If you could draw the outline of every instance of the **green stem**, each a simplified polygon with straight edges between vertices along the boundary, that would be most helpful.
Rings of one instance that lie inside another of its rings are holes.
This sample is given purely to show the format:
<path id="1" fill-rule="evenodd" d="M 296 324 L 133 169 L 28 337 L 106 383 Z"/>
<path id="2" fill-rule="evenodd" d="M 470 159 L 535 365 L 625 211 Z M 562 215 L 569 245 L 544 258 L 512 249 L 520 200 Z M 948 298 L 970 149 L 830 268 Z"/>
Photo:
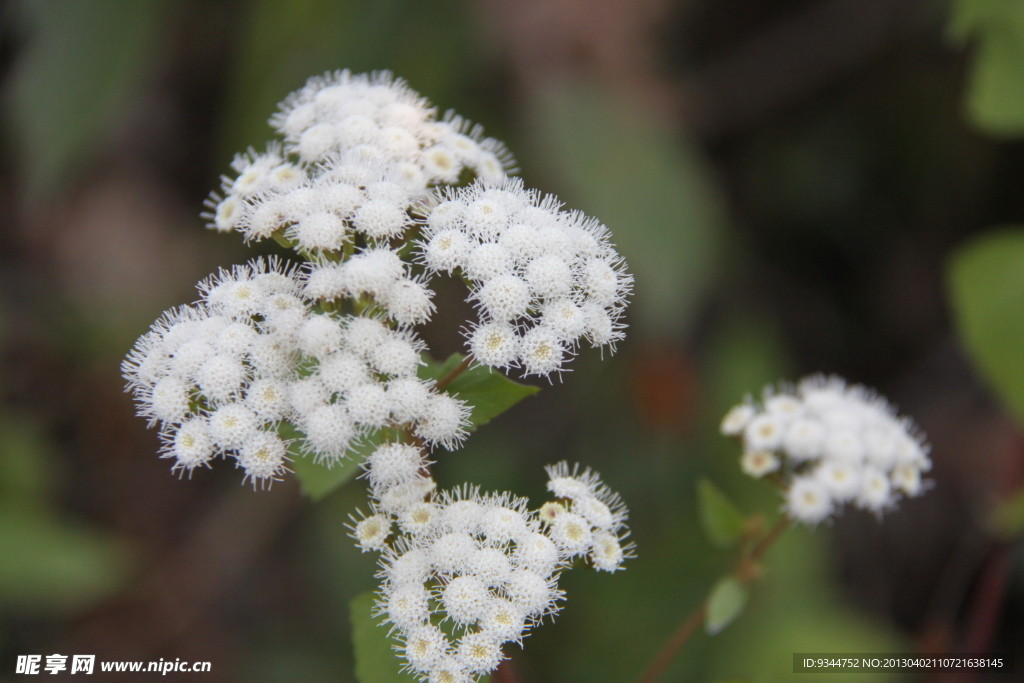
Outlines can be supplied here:
<path id="1" fill-rule="evenodd" d="M 709 596 L 706 596 L 701 602 L 682 622 L 649 665 L 643 674 L 637 679 L 637 683 L 654 683 L 665 670 L 683 645 L 689 640 L 706 618 Z M 756 577 L 756 572 L 751 570 L 789 525 L 790 521 L 789 517 L 784 515 L 768 533 L 760 539 L 750 552 L 741 556 L 736 566 L 731 574 L 740 581 L 747 582 Z"/>
<path id="2" fill-rule="evenodd" d="M 472 355 L 467 355 L 457 366 L 437 381 L 434 388 L 438 391 L 442 390 L 467 369 L 468 369 L 472 361 Z"/>

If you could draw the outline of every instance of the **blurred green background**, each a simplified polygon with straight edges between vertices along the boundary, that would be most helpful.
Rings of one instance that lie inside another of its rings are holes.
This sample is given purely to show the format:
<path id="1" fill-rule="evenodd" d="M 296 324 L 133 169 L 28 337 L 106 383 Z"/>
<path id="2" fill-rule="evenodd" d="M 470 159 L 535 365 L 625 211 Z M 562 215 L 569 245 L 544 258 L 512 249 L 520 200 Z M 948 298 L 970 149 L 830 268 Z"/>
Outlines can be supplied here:
<path id="1" fill-rule="evenodd" d="M 118 364 L 133 342 L 166 307 L 194 299 L 193 282 L 214 269 L 252 256 L 235 236 L 207 232 L 198 212 L 234 153 L 271 137 L 266 121 L 282 97 L 322 71 L 391 69 L 437 105 L 481 123 L 515 152 L 526 184 L 550 192 L 607 223 L 637 279 L 628 339 L 612 358 L 582 352 L 566 376 L 482 429 L 461 451 L 438 458 L 435 475 L 442 487 L 468 481 L 542 500 L 545 464 L 568 458 L 593 466 L 629 503 L 638 556 L 622 574 L 570 571 L 561 581 L 570 598 L 558 620 L 535 631 L 494 680 L 523 682 L 631 681 L 734 557 L 701 536 L 695 502 L 696 481 L 709 476 L 747 511 L 776 515 L 780 499 L 740 474 L 735 446 L 717 435 L 717 422 L 728 407 L 770 382 L 822 371 L 876 387 L 921 423 L 933 446 L 935 489 L 883 521 L 855 511 L 818 530 L 795 529 L 771 551 L 748 610 L 719 636 L 696 635 L 662 679 L 717 683 L 832 680 L 830 675 L 791 674 L 793 652 L 1014 652 L 1024 668 L 1024 549 L 1015 525 L 994 528 L 989 520 L 1024 484 L 1024 438 L 1003 407 L 1000 368 L 1024 353 L 1024 326 L 992 355 L 969 315 L 969 348 L 982 356 L 978 372 L 956 332 L 944 274 L 957 249 L 993 226 L 1024 223 L 1024 9 L 1009 0 L 441 0 L 16 0 L 0 5 L 0 352 L 0 680 L 13 679 L 17 654 L 96 654 L 100 660 L 207 660 L 213 668 L 203 681 L 354 681 L 347 603 L 374 583 L 374 561 L 355 549 L 342 524 L 366 496 L 359 480 L 315 505 L 290 480 L 254 493 L 226 463 L 178 482 L 123 391 Z M 459 349 L 458 319 L 439 319 L 426 337 L 438 358 Z M 845 680 L 1020 680 L 976 673 L 966 677 L 874 675 Z M 989 314 L 996 321 L 1024 313 L 1024 287 Z M 461 309 L 454 289 L 442 307 Z M 1024 274 L 1023 259 L 1004 266 Z"/>

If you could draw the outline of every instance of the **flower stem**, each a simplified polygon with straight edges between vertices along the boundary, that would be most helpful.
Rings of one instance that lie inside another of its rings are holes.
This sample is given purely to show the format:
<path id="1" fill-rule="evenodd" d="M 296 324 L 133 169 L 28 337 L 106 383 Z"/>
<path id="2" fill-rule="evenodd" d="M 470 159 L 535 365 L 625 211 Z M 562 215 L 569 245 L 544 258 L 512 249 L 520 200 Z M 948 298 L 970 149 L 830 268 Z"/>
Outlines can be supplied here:
<path id="1" fill-rule="evenodd" d="M 708 606 L 708 595 L 701 602 L 682 622 L 649 665 L 643 674 L 637 679 L 637 683 L 654 683 L 665 670 L 681 648 L 697 630 L 705 619 Z M 761 538 L 749 553 L 742 554 L 732 574 L 736 579 L 745 582 L 749 581 L 756 577 L 756 572 L 749 571 L 766 553 L 782 533 L 789 526 L 790 518 L 784 514 L 771 530 Z"/>
<path id="2" fill-rule="evenodd" d="M 447 386 L 466 370 L 470 365 L 472 361 L 472 356 L 468 355 L 457 366 L 437 381 L 434 388 L 438 391 L 442 390 Z"/>

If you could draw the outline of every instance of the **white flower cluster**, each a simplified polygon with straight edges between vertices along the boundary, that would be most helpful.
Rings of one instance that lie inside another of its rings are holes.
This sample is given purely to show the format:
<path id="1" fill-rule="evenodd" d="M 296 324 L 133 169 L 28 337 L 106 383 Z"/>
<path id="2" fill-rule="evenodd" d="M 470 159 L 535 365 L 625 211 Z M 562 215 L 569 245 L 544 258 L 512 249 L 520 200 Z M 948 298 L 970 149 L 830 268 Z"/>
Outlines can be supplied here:
<path id="1" fill-rule="evenodd" d="M 221 196 L 211 197 L 211 227 L 224 231 L 239 230 L 251 241 L 281 234 L 307 253 L 334 252 L 353 242 L 355 234 L 376 243 L 402 235 L 410 225 L 409 210 L 426 200 L 429 187 L 459 182 L 465 168 L 481 180 L 501 180 L 514 163 L 500 141 L 482 137 L 480 127 L 472 127 L 451 112 L 438 121 L 436 109 L 403 82 L 386 72 L 356 75 L 343 71 L 309 79 L 305 87 L 288 96 L 270 122 L 285 140 L 271 144 L 265 153 L 240 154 L 233 163 L 237 176 L 223 179 Z"/>
<path id="2" fill-rule="evenodd" d="M 391 442 L 379 448 L 364 464 L 374 498 L 374 513 L 354 523 L 351 532 L 363 550 L 382 550 L 378 612 L 401 636 L 397 646 L 410 672 L 431 683 L 471 681 L 494 670 L 503 658 L 502 645 L 521 641 L 532 627 L 557 612 L 564 593 L 556 587 L 559 574 L 577 557 L 583 557 L 597 570 L 616 571 L 633 548 L 623 544 L 627 511 L 619 499 L 589 469 L 581 473 L 563 463 L 549 468 L 549 488 L 560 500 L 547 503 L 538 511 L 530 511 L 526 500 L 507 493 L 485 495 L 470 487 L 437 493 L 433 480 L 423 474 L 426 464 L 418 447 Z M 394 524 L 400 531 L 391 539 Z"/>
<path id="3" fill-rule="evenodd" d="M 454 447 L 466 436 L 468 408 L 461 402 L 416 377 L 423 345 L 410 331 L 390 328 L 381 321 L 368 317 L 313 312 L 304 294 L 309 280 L 275 262 L 258 259 L 200 282 L 201 301 L 166 313 L 137 343 L 122 368 L 143 415 L 161 426 L 165 456 L 175 459 L 175 468 L 188 472 L 220 455 L 233 455 L 252 482 L 273 480 L 286 469 L 287 445 L 278 435 L 278 425 L 285 420 L 304 432 L 304 448 L 326 462 L 336 461 L 374 429 L 405 425 L 426 443 Z"/>
<path id="4" fill-rule="evenodd" d="M 432 273 L 459 271 L 471 285 L 470 300 L 474 301 L 482 318 L 468 332 L 469 346 L 476 361 L 495 368 L 522 367 L 526 374 L 548 375 L 561 368 L 565 358 L 585 336 L 594 348 L 614 344 L 623 337 L 620 319 L 633 282 L 609 240 L 609 232 L 603 224 L 580 213 L 563 211 L 556 198 L 525 189 L 520 180 L 508 178 L 500 182 L 478 183 L 467 188 L 449 189 L 427 213 L 420 249 L 422 261 Z"/>
<path id="5" fill-rule="evenodd" d="M 909 418 L 898 417 L 894 408 L 882 397 L 860 385 L 849 386 L 839 377 L 812 376 L 801 381 L 795 389 L 766 390 L 762 407 L 748 401 L 733 408 L 724 418 L 720 428 L 724 434 L 741 438 L 744 448 L 741 465 L 745 473 L 757 478 L 780 470 L 786 490 L 786 510 L 791 518 L 812 525 L 827 519 L 848 503 L 879 515 L 895 506 L 901 496 L 919 496 L 927 487 L 921 475 L 931 469 L 927 445 Z"/>

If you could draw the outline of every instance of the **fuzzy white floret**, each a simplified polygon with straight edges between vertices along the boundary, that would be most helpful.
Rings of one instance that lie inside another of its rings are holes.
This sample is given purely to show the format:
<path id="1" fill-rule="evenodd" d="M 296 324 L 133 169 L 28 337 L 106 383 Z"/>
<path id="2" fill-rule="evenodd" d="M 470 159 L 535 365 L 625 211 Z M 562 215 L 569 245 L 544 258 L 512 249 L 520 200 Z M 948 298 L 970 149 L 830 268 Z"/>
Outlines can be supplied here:
<path id="1" fill-rule="evenodd" d="M 823 483 L 814 477 L 803 476 L 795 478 L 786 494 L 786 500 L 785 509 L 792 519 L 811 525 L 816 525 L 831 515 L 834 509 L 831 497 L 828 490 Z"/>
<path id="2" fill-rule="evenodd" d="M 184 343 L 174 352 L 170 362 L 171 371 L 181 377 L 192 377 L 207 360 L 216 353 L 214 346 L 204 339 L 194 339 Z"/>
<path id="3" fill-rule="evenodd" d="M 364 466 L 368 473 L 368 478 L 372 486 L 384 489 L 405 483 L 417 477 L 421 468 L 427 465 L 420 450 L 414 446 L 398 443 L 388 443 L 380 445 L 366 460 Z"/>
<path id="4" fill-rule="evenodd" d="M 385 565 L 384 575 L 392 585 L 399 586 L 410 584 L 421 584 L 429 578 L 433 569 L 429 550 L 421 548 L 413 548 L 398 556 Z"/>
<path id="5" fill-rule="evenodd" d="M 511 268 L 511 259 L 508 250 L 496 243 L 487 242 L 473 248 L 465 262 L 465 272 L 468 277 L 475 280 L 485 281 L 509 273 Z"/>
<path id="6" fill-rule="evenodd" d="M 392 376 L 408 376 L 415 375 L 417 369 L 422 362 L 416 345 L 404 337 L 393 334 L 373 349 L 369 357 L 369 361 L 372 367 L 384 374 Z"/>
<path id="7" fill-rule="evenodd" d="M 416 325 L 425 323 L 429 320 L 434 310 L 434 305 L 431 300 L 434 292 L 421 282 L 411 279 L 403 278 L 393 282 L 380 296 L 381 301 L 387 310 L 390 317 L 400 324 L 405 325 Z"/>
<path id="8" fill-rule="evenodd" d="M 432 236 L 423 249 L 423 259 L 427 267 L 436 272 L 452 272 L 455 268 L 464 267 L 472 247 L 472 243 L 464 233 L 451 229 L 445 229 Z"/>
<path id="9" fill-rule="evenodd" d="M 856 504 L 863 509 L 879 514 L 894 504 L 894 497 L 892 491 L 892 486 L 888 477 L 881 471 L 872 467 L 862 469 L 860 480 L 860 489 L 856 498 Z"/>
<path id="10" fill-rule="evenodd" d="M 468 633 L 461 638 L 457 650 L 457 658 L 471 673 L 482 674 L 495 670 L 503 658 L 499 640 L 489 633 L 485 632 Z"/>
<path id="11" fill-rule="evenodd" d="M 271 378 L 261 378 L 253 382 L 247 389 L 245 402 L 246 406 L 256 414 L 263 421 L 275 421 L 290 415 L 291 405 L 288 399 L 288 385 L 283 381 Z"/>
<path id="12" fill-rule="evenodd" d="M 825 440 L 824 447 L 824 454 L 828 458 L 848 463 L 860 463 L 866 455 L 863 441 L 854 430 L 842 429 L 829 433 Z"/>
<path id="13" fill-rule="evenodd" d="M 448 450 L 453 450 L 465 439 L 469 410 L 464 402 L 444 394 L 434 394 L 424 407 L 423 414 L 415 429 L 415 434 L 430 444 L 440 445 Z"/>
<path id="14" fill-rule="evenodd" d="M 821 457 L 827 434 L 824 425 L 817 420 L 809 417 L 802 417 L 794 420 L 786 427 L 782 445 L 789 457 L 795 461 L 803 461 Z"/>
<path id="15" fill-rule="evenodd" d="M 544 533 L 532 532 L 517 540 L 515 559 L 518 568 L 531 570 L 544 577 L 549 577 L 560 561 L 560 556 L 558 550 L 553 541 Z"/>
<path id="16" fill-rule="evenodd" d="M 250 325 L 239 322 L 228 324 L 217 336 L 216 347 L 218 351 L 236 356 L 241 356 L 249 351 L 258 334 Z"/>
<path id="17" fill-rule="evenodd" d="M 551 524 L 548 530 L 549 535 L 554 543 L 562 550 L 570 555 L 582 554 L 588 550 L 591 544 L 593 536 L 591 526 L 585 518 L 572 512 L 559 515 Z"/>
<path id="18" fill-rule="evenodd" d="M 386 249 L 369 249 L 351 258 L 343 265 L 345 286 L 348 292 L 354 295 L 362 293 L 369 293 L 375 296 L 387 291 L 393 283 L 403 278 L 405 271 L 404 264 L 396 253 Z"/>
<path id="19" fill-rule="evenodd" d="M 382 550 L 391 531 L 391 522 L 388 516 L 380 514 L 375 514 L 360 521 L 354 528 L 353 535 L 363 552 L 371 550 Z"/>
<path id="20" fill-rule="evenodd" d="M 317 299 L 332 300 L 343 296 L 346 290 L 345 270 L 337 264 L 329 263 L 311 267 L 306 279 L 306 283 L 303 292 L 308 299 Z"/>
<path id="21" fill-rule="evenodd" d="M 400 651 L 414 671 L 427 672 L 442 660 L 447 650 L 447 639 L 437 626 L 427 625 L 419 625 L 407 630 L 404 645 Z"/>
<path id="22" fill-rule="evenodd" d="M 343 394 L 355 387 L 366 383 L 370 381 L 369 369 L 365 361 L 350 353 L 343 351 L 328 356 L 320 361 L 318 374 L 325 387 L 332 393 L 339 393 Z"/>
<path id="23" fill-rule="evenodd" d="M 610 305 L 619 301 L 623 295 L 618 273 L 609 263 L 600 259 L 591 259 L 583 266 L 583 288 L 594 301 L 603 305 Z"/>
<path id="24" fill-rule="evenodd" d="M 620 569 L 624 556 L 624 551 L 618 538 L 614 535 L 605 531 L 599 531 L 594 534 L 592 548 L 590 552 L 590 557 L 596 570 L 612 572 Z"/>
<path id="25" fill-rule="evenodd" d="M 390 406 L 392 418 L 398 424 L 415 422 L 423 417 L 431 396 L 430 384 L 412 377 L 392 379 L 387 386 L 387 395 Z"/>
<path id="26" fill-rule="evenodd" d="M 720 430 L 723 435 L 730 436 L 736 436 L 741 434 L 746 426 L 757 413 L 756 409 L 748 403 L 742 403 L 733 407 L 726 415 L 723 419 L 720 425 Z"/>
<path id="27" fill-rule="evenodd" d="M 411 506 L 418 504 L 436 488 L 436 484 L 431 477 L 420 476 L 408 482 L 385 489 L 374 489 L 374 494 L 378 499 L 380 508 L 394 514 L 400 514 Z"/>
<path id="28" fill-rule="evenodd" d="M 450 532 L 440 536 L 431 546 L 431 556 L 432 564 L 442 573 L 466 572 L 469 559 L 478 547 L 477 542 L 467 532 Z"/>
<path id="29" fill-rule="evenodd" d="M 348 391 L 345 403 L 351 418 L 356 423 L 369 427 L 383 427 L 390 416 L 390 404 L 387 397 L 385 387 L 381 384 L 372 382 L 353 387 Z"/>
<path id="30" fill-rule="evenodd" d="M 565 350 L 557 334 L 546 327 L 538 326 L 531 329 L 522 336 L 520 347 L 520 354 L 522 366 L 525 374 L 547 375 L 561 368 L 565 354 Z"/>
<path id="31" fill-rule="evenodd" d="M 353 223 L 357 229 L 373 239 L 383 239 L 393 237 L 402 233 L 406 228 L 408 217 L 404 207 L 400 204 L 384 199 L 366 201 L 354 214 Z"/>
<path id="32" fill-rule="evenodd" d="M 514 327 L 504 322 L 495 322 L 480 325 L 470 333 L 469 343 L 472 355 L 478 362 L 491 367 L 502 368 L 511 366 L 517 362 L 519 356 L 520 340 Z"/>
<path id="33" fill-rule="evenodd" d="M 747 425 L 744 431 L 744 441 L 748 450 L 758 451 L 763 450 L 772 451 L 776 450 L 781 446 L 784 435 L 784 423 L 777 415 L 761 414 L 752 419 Z"/>
<path id="34" fill-rule="evenodd" d="M 256 434 L 259 422 L 255 414 L 243 405 L 239 403 L 229 403 L 218 408 L 209 416 L 210 434 L 216 444 L 223 449 L 237 449 Z"/>
<path id="35" fill-rule="evenodd" d="M 486 583 L 476 576 L 464 575 L 452 579 L 444 588 L 441 594 L 441 601 L 448 617 L 457 624 L 462 625 L 474 624 L 484 614 L 490 597 Z"/>
<path id="36" fill-rule="evenodd" d="M 297 339 L 300 350 L 308 356 L 315 358 L 324 358 L 340 349 L 343 342 L 343 331 L 337 322 L 327 315 L 312 315 L 304 322 L 299 330 Z"/>
<path id="37" fill-rule="evenodd" d="M 540 251 L 538 243 L 538 236 L 536 228 L 520 223 L 516 223 L 506 229 L 499 239 L 498 244 L 504 247 L 515 265 L 527 265 L 526 277 L 532 289 L 534 287 L 534 283 L 530 268 L 534 259 L 541 259 L 545 257 Z M 540 289 L 544 288 L 544 282 L 547 274 L 551 274 L 551 270 L 541 266 L 535 276 L 539 278 L 537 284 Z M 557 256 L 555 260 L 562 261 Z M 535 290 L 539 295 L 539 288 Z"/>
<path id="38" fill-rule="evenodd" d="M 488 541 L 494 543 L 506 543 L 524 536 L 530 531 L 526 515 L 520 510 L 500 505 L 486 506 L 481 522 L 481 529 L 486 536 Z"/>
<path id="39" fill-rule="evenodd" d="M 762 477 L 772 472 L 779 470 L 781 463 L 780 459 L 772 453 L 768 451 L 746 451 L 741 458 L 741 468 L 743 472 L 749 476 L 756 478 Z"/>
<path id="40" fill-rule="evenodd" d="M 151 416 L 163 422 L 172 423 L 181 422 L 189 412 L 189 385 L 175 377 L 168 377 L 161 380 L 154 385 L 148 397 L 143 414 Z"/>
<path id="41" fill-rule="evenodd" d="M 389 334 L 387 327 L 378 320 L 371 318 L 355 317 L 350 319 L 346 328 L 345 341 L 347 347 L 357 354 L 364 356 L 369 356 L 377 346 L 387 339 Z"/>
<path id="42" fill-rule="evenodd" d="M 225 354 L 215 354 L 206 360 L 200 368 L 195 372 L 195 378 L 204 396 L 214 401 L 225 401 L 232 397 L 241 387 L 246 377 L 246 369 L 239 358 L 233 355 Z"/>
<path id="43" fill-rule="evenodd" d="M 293 226 L 288 229 L 288 236 L 297 241 L 304 250 L 338 250 L 343 246 L 346 235 L 346 230 L 343 222 L 335 213 L 325 212 L 316 212 L 304 216 Z"/>
<path id="44" fill-rule="evenodd" d="M 305 447 L 324 460 L 334 460 L 341 457 L 347 449 L 351 441 L 357 435 L 352 420 L 344 406 L 336 404 L 328 404 L 319 407 L 301 417 L 300 425 L 306 435 Z"/>
<path id="45" fill-rule="evenodd" d="M 195 467 L 206 464 L 215 455 L 213 439 L 210 437 L 208 423 L 204 418 L 192 418 L 182 423 L 175 431 L 172 440 L 168 449 L 169 455 L 175 457 L 175 467 L 191 471 Z"/>
<path id="46" fill-rule="evenodd" d="M 858 493 L 860 489 L 860 476 L 859 467 L 847 461 L 825 461 L 815 470 L 815 475 L 824 485 L 835 502 L 847 502 L 853 499 Z"/>
<path id="47" fill-rule="evenodd" d="M 484 509 L 480 503 L 474 500 L 459 500 L 451 503 L 444 508 L 443 515 L 443 525 L 451 532 L 475 534 L 479 531 Z"/>
<path id="48" fill-rule="evenodd" d="M 287 388 L 288 401 L 294 411 L 301 419 L 328 403 L 330 397 L 330 393 L 318 376 L 313 375 L 296 380 L 290 383 Z"/>
<path id="49" fill-rule="evenodd" d="M 595 496 L 584 496 L 574 499 L 571 511 L 585 518 L 595 528 L 610 531 L 618 522 L 617 516 L 605 503 Z"/>
<path id="50" fill-rule="evenodd" d="M 385 608 L 388 620 L 402 630 L 408 630 L 421 625 L 426 621 L 429 615 L 429 595 L 422 585 L 412 584 L 407 584 L 393 589 L 388 597 Z"/>
<path id="51" fill-rule="evenodd" d="M 544 305 L 541 316 L 541 325 L 553 331 L 560 340 L 566 342 L 573 342 L 584 333 L 587 321 L 580 307 L 568 299 L 557 299 Z"/>
<path id="52" fill-rule="evenodd" d="M 528 615 L 525 609 L 509 600 L 501 598 L 492 598 L 489 602 L 487 609 L 480 622 L 481 632 L 500 644 L 507 642 L 520 642 L 527 628 L 526 622 Z"/>
<path id="53" fill-rule="evenodd" d="M 541 615 L 553 611 L 556 599 L 558 595 L 552 588 L 547 578 L 535 572 L 525 569 L 519 569 L 512 571 L 505 586 L 505 591 L 511 601 L 524 608 L 529 615 L 534 616 Z"/>
<path id="54" fill-rule="evenodd" d="M 259 336 L 253 343 L 249 357 L 259 377 L 282 379 L 289 377 L 294 369 L 294 356 L 291 347 L 278 337 L 264 334 Z"/>
<path id="55" fill-rule="evenodd" d="M 286 445 L 275 433 L 264 431 L 256 431 L 242 443 L 238 451 L 238 464 L 244 469 L 246 476 L 254 481 L 274 479 L 278 477 L 285 468 L 286 458 Z"/>
<path id="56" fill-rule="evenodd" d="M 401 512 L 399 516 L 399 524 L 403 532 L 412 535 L 419 535 L 429 533 L 438 522 L 439 516 L 438 508 L 435 504 L 427 502 L 420 502 L 410 506 Z"/>
<path id="57" fill-rule="evenodd" d="M 490 318 L 497 321 L 505 321 L 512 320 L 523 315 L 528 311 L 531 301 L 528 285 L 520 278 L 514 275 L 502 275 L 494 278 L 486 282 L 474 295 L 484 313 Z"/>
<path id="58" fill-rule="evenodd" d="M 548 298 L 563 297 L 570 293 L 573 283 L 572 271 L 563 259 L 553 254 L 546 254 L 530 262 L 525 271 L 525 278 L 531 290 L 536 296 Z"/>

